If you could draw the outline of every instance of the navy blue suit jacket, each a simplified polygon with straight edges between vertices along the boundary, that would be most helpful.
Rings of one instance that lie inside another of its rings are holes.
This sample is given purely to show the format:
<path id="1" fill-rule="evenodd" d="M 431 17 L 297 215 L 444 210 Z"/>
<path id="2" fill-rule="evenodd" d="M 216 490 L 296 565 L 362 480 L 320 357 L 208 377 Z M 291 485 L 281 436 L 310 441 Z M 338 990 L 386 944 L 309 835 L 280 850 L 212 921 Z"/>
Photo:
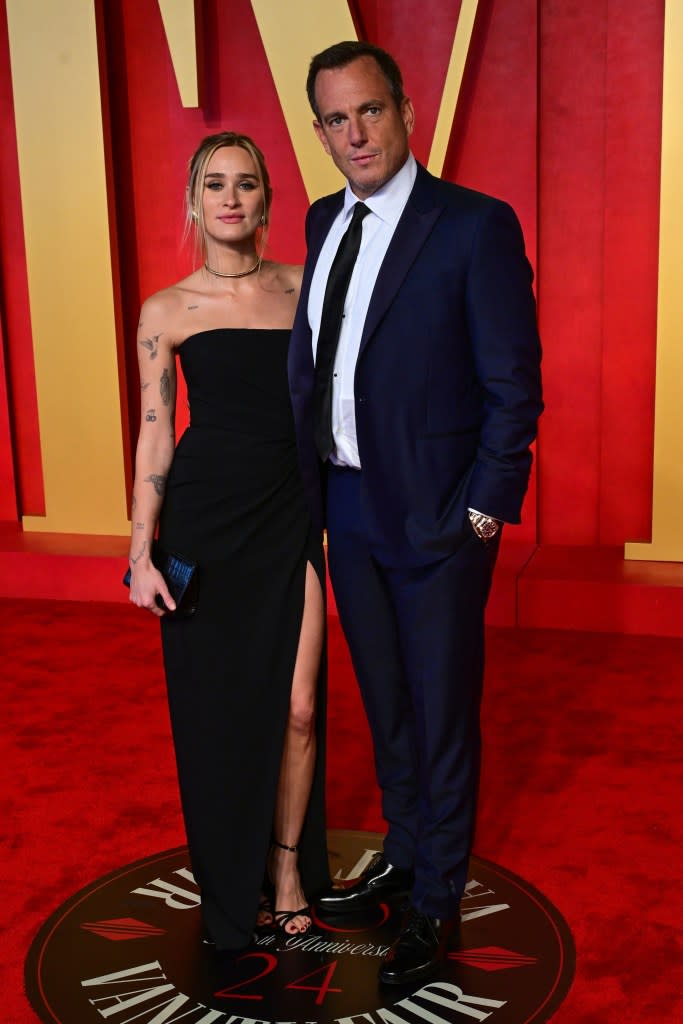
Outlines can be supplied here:
<path id="1" fill-rule="evenodd" d="M 518 522 L 531 466 L 530 448 L 541 411 L 540 352 L 530 269 L 519 224 L 513 210 L 502 201 L 435 178 L 419 165 L 416 181 L 380 269 L 366 318 L 355 375 L 355 409 L 364 503 L 376 553 L 388 565 L 423 565 L 452 553 L 469 535 L 468 506 L 510 523 Z M 305 221 L 308 250 L 300 299 L 292 335 L 289 360 L 290 386 L 302 471 L 315 525 L 323 526 L 323 469 L 313 444 L 313 354 L 307 309 L 312 274 L 324 239 L 343 202 L 343 191 L 314 202 Z"/>

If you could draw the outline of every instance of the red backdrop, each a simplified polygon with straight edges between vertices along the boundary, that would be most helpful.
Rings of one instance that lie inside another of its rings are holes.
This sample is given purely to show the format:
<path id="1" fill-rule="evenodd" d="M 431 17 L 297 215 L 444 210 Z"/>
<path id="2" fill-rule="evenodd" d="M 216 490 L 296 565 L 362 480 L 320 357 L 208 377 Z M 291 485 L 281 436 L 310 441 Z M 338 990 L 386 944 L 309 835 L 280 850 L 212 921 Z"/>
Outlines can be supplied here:
<path id="1" fill-rule="evenodd" d="M 536 272 L 547 409 L 540 426 L 535 477 L 517 538 L 551 544 L 592 545 L 650 538 L 663 17 L 664 0 L 601 0 L 581 5 L 565 0 L 480 0 L 477 21 L 443 176 L 506 198 L 518 210 Z M 122 401 L 129 406 L 127 448 L 135 442 L 138 408 L 134 338 L 140 299 L 186 272 L 189 258 L 180 248 L 186 161 L 200 138 L 209 131 L 230 127 L 251 134 L 265 151 L 275 188 L 271 251 L 280 260 L 304 259 L 303 223 L 307 199 L 249 0 L 198 2 L 201 109 L 182 109 L 157 0 L 97 0 L 118 321 L 121 349 Z M 4 364 L 0 358 L 0 519 L 43 513 L 40 453 L 4 0 L 0 0 L 0 307 Z M 352 7 L 359 34 L 396 54 L 418 113 L 414 147 L 418 160 L 427 161 L 459 5 L 445 0 L 381 0 L 354 0 Z"/>

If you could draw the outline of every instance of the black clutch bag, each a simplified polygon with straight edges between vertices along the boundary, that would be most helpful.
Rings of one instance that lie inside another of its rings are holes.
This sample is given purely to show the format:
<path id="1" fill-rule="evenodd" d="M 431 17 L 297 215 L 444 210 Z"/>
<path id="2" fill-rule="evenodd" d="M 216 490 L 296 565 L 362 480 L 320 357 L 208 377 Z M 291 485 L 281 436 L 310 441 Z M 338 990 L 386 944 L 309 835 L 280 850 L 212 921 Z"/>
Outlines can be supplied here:
<path id="1" fill-rule="evenodd" d="M 155 596 L 157 605 L 165 611 L 167 617 L 178 618 L 185 618 L 191 616 L 196 609 L 198 595 L 198 571 L 197 564 L 178 555 L 163 551 L 155 541 L 152 546 L 152 561 L 154 565 L 161 573 L 176 604 L 175 611 L 168 609 L 160 595 Z M 124 586 L 130 587 L 131 577 L 131 571 L 129 567 L 123 579 Z"/>

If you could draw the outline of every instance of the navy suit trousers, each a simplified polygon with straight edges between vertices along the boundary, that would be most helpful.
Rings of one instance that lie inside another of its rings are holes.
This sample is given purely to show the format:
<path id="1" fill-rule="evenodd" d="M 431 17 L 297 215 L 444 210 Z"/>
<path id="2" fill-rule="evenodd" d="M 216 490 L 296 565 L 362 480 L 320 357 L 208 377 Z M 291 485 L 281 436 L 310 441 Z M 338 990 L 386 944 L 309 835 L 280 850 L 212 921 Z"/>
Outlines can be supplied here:
<path id="1" fill-rule="evenodd" d="M 377 778 L 382 792 L 382 808 L 388 827 L 383 850 L 390 863 L 415 870 L 414 907 L 430 916 L 447 917 L 455 913 L 465 885 L 473 834 L 480 767 L 480 708 L 484 661 L 484 612 L 500 538 L 486 544 L 474 532 L 462 531 L 466 539 L 448 556 L 425 566 L 403 568 L 381 564 L 368 538 L 363 507 L 361 472 L 329 466 L 327 492 L 327 520 L 330 573 L 341 622 L 347 639 L 373 738 Z"/>

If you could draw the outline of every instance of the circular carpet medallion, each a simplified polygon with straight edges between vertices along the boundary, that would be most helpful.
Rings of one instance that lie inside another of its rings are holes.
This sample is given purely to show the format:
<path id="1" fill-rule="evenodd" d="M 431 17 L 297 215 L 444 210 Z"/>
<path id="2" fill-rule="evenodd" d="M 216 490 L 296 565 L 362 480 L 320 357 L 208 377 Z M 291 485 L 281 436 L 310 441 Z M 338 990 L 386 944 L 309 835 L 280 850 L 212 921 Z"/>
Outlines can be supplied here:
<path id="1" fill-rule="evenodd" d="M 236 957 L 220 956 L 200 942 L 199 895 L 190 870 L 185 846 L 126 865 L 75 894 L 46 921 L 33 943 L 26 962 L 26 988 L 31 1003 L 41 1020 L 55 1024 L 271 1024 L 467 1024 L 486 1020 L 494 1024 L 528 1024 L 547 1020 L 564 999 L 574 974 L 575 954 L 570 929 L 555 907 L 526 881 L 491 862 L 473 856 L 465 898 L 461 904 L 462 927 L 438 976 L 403 988 L 380 986 L 376 976 L 382 957 L 398 932 L 402 911 L 382 903 L 370 917 L 318 918 L 306 934 L 289 937 L 274 931 L 261 931 L 247 950 Z M 328 833 L 333 876 L 344 880 L 359 874 L 382 844 L 380 834 L 334 830 Z"/>

